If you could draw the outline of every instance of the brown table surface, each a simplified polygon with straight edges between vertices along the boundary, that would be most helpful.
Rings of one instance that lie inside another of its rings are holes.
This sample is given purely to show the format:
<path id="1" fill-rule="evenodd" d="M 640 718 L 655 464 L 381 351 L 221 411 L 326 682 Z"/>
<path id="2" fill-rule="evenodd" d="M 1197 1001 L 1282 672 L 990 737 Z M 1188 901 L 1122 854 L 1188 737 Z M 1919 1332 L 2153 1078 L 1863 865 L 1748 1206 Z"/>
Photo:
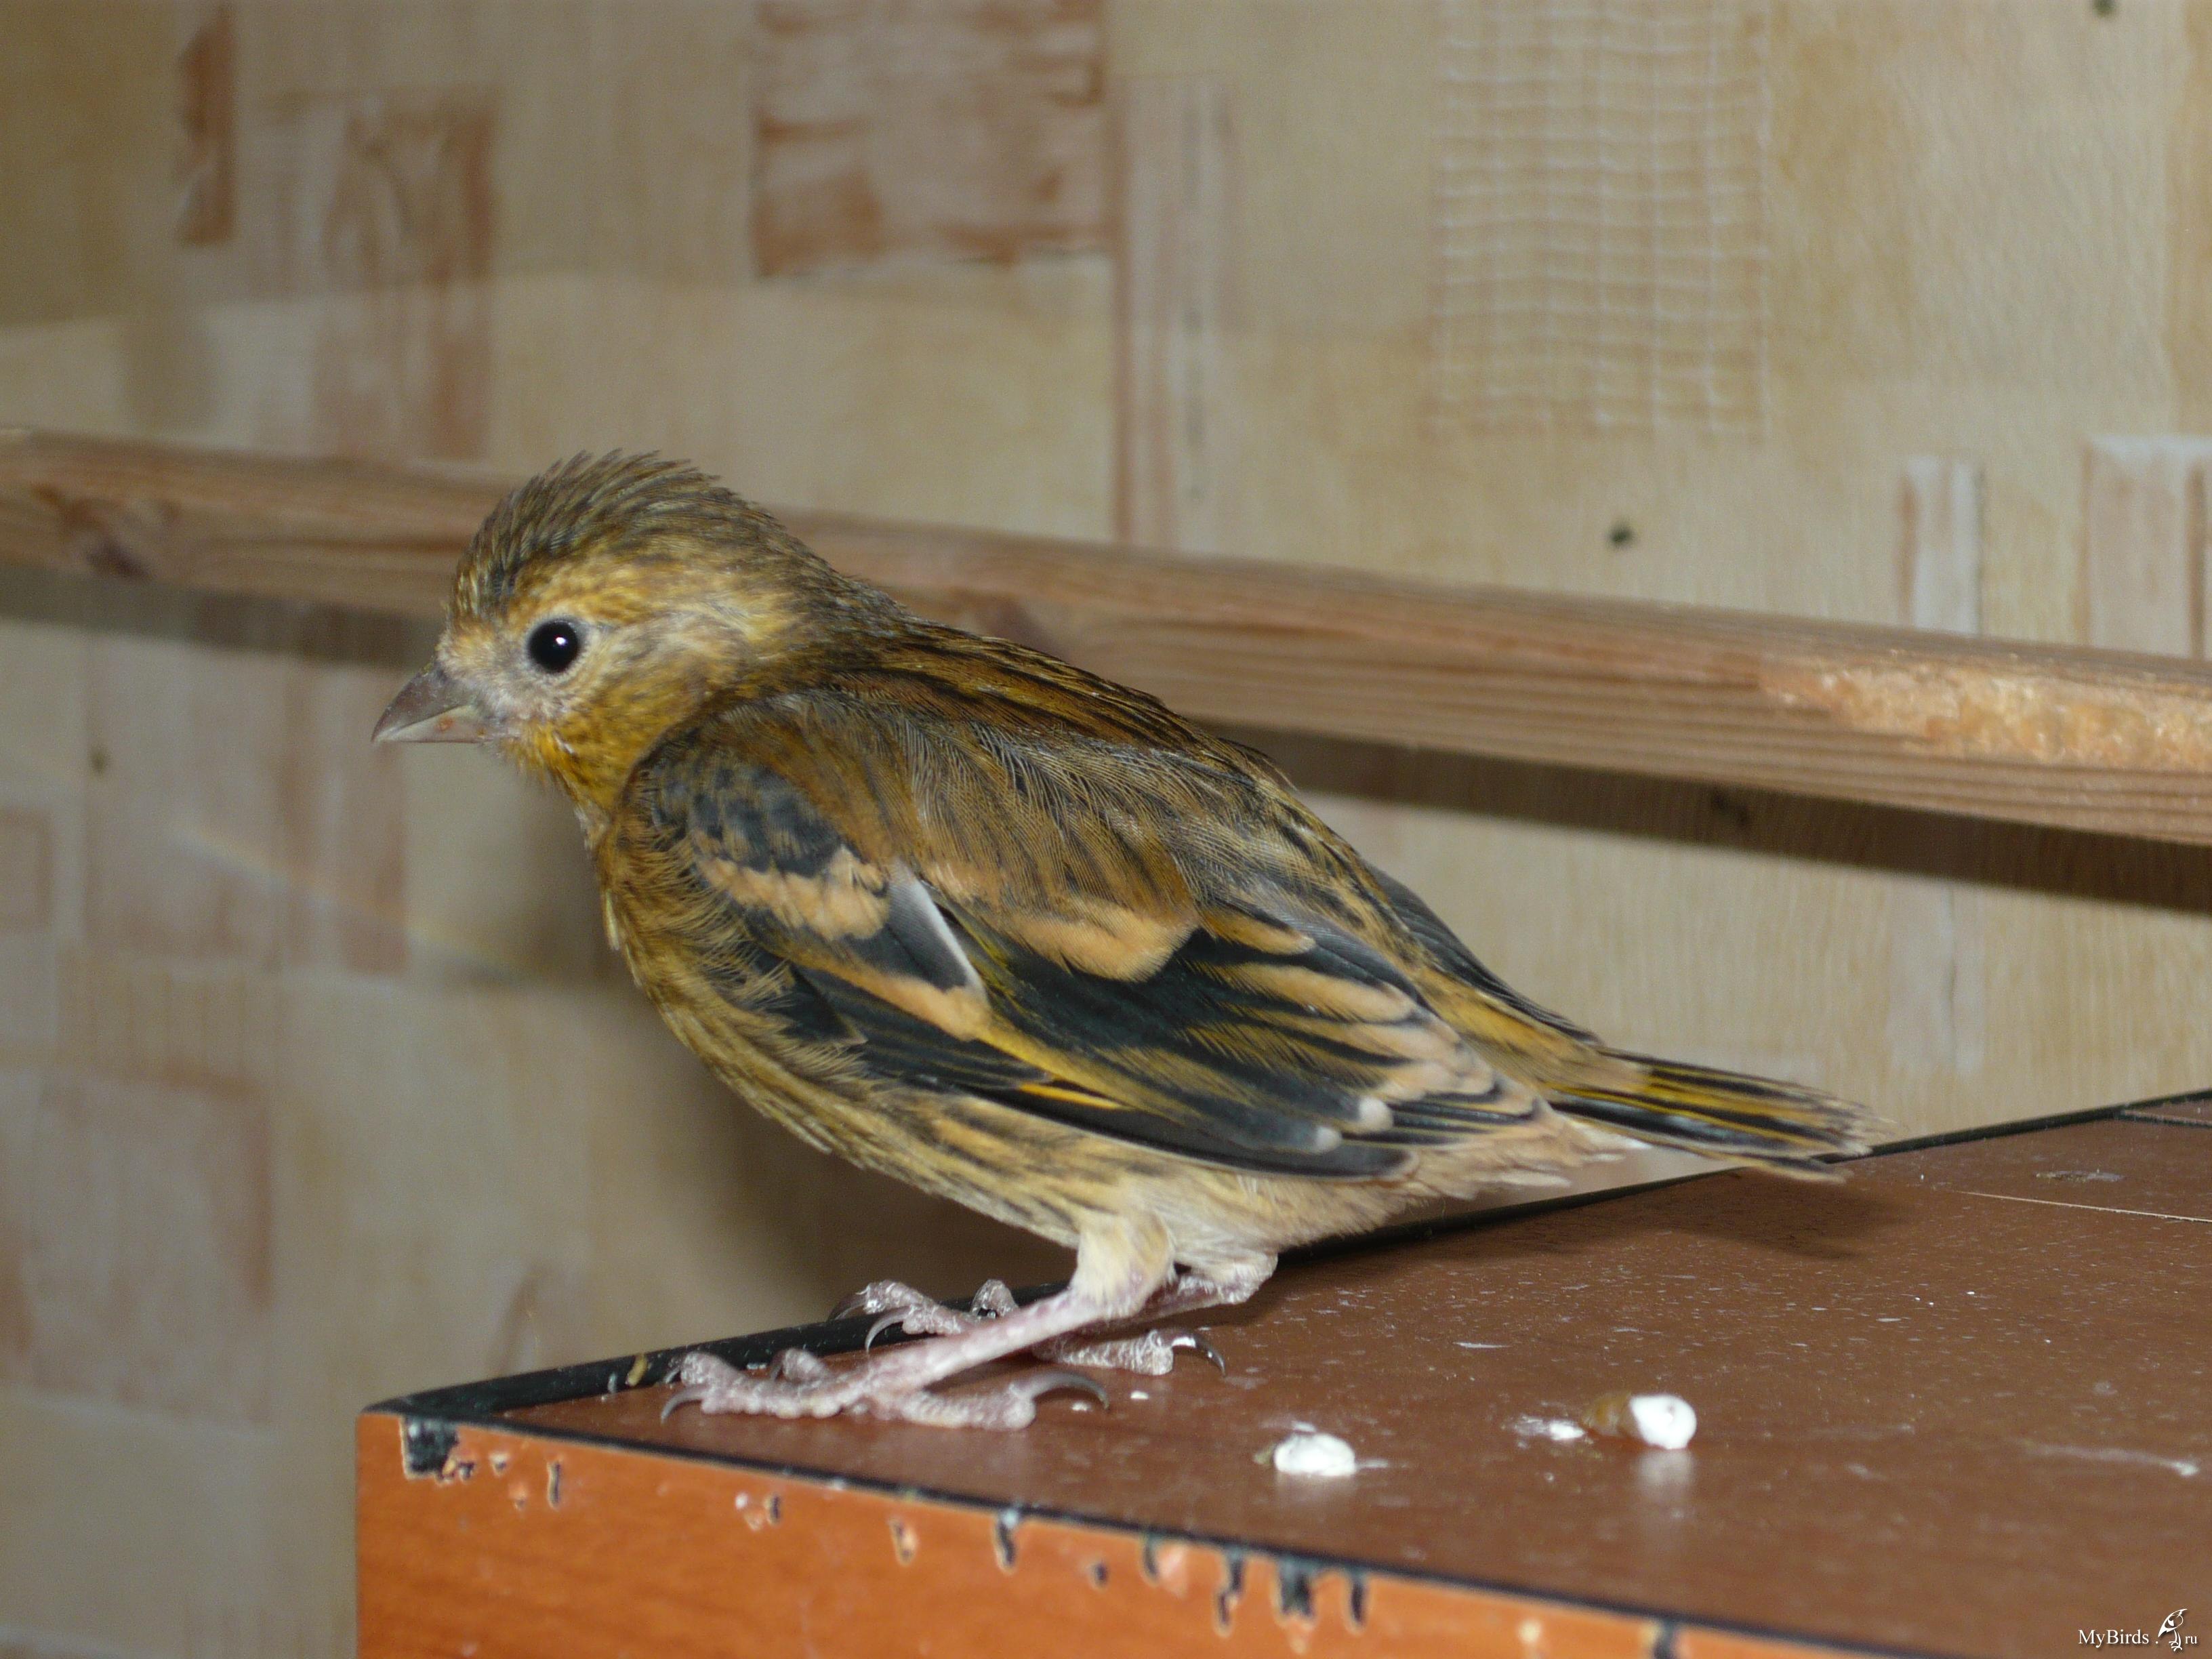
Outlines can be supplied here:
<path id="1" fill-rule="evenodd" d="M 850 1420 L 800 1424 L 660 1412 L 666 1355 L 439 1392 L 375 1408 L 362 1426 L 363 1654 L 501 1650 L 461 1613 L 418 1641 L 422 1602 L 500 1580 L 504 1618 L 537 1592 L 483 1534 L 422 1562 L 435 1500 L 495 1445 L 578 1463 L 587 1449 L 647 1457 L 660 1497 L 702 1470 L 775 1477 L 774 1491 L 858 1493 L 921 1517 L 966 1508 L 991 1517 L 998 1571 L 1046 1522 L 1133 1540 L 1144 1581 L 1158 1585 L 1163 1542 L 1206 1553 L 1215 1632 L 1232 1628 L 1247 1563 L 1267 1562 L 1273 1629 L 1291 1645 L 1370 1627 L 1385 1583 L 1509 1596 L 1592 1618 L 1579 1637 L 1493 1617 L 1498 1652 L 1780 1653 L 1772 1638 L 1849 1649 L 1972 1656 L 2079 1652 L 2081 1631 L 2154 1632 L 2174 1609 L 2212 1635 L 2212 1109 L 2191 1098 L 1873 1156 L 1833 1186 L 1731 1173 L 1492 1218 L 1293 1261 L 1246 1309 L 1199 1318 L 1228 1361 L 1227 1376 L 1189 1358 L 1168 1379 L 1110 1378 L 1110 1412 L 1051 1398 L 1030 1431 L 1006 1436 Z M 1533 1431 L 1619 1389 L 1679 1393 L 1699 1414 L 1692 1449 L 1670 1454 Z M 1293 1480 L 1255 1459 L 1302 1423 L 1342 1436 L 1362 1460 L 1348 1480 Z M 912 1521 L 886 1510 L 893 1545 L 853 1570 L 865 1584 L 931 1565 Z M 673 1511 L 630 1516 L 615 1539 L 697 1527 Z M 851 1346 L 852 1322 L 797 1334 L 826 1352 Z M 793 1339 L 787 1333 L 721 1346 L 742 1359 Z M 1316 1610 L 1312 1585 L 1334 1572 L 1343 1584 Z M 746 1504 L 743 1484 L 715 1500 L 724 1517 Z M 804 1553 L 763 1568 L 803 1576 Z"/>

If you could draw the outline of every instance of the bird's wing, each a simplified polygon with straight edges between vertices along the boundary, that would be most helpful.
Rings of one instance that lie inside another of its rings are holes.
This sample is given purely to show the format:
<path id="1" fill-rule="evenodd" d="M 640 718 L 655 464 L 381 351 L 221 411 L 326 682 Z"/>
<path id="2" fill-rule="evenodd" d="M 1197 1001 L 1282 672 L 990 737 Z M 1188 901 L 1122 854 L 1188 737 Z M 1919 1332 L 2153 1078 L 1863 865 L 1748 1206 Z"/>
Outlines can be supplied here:
<path id="1" fill-rule="evenodd" d="M 978 726 L 918 734 L 875 710 L 816 706 L 794 712 L 750 708 L 708 722 L 661 755 L 638 779 L 636 821 L 713 915 L 707 923 L 781 961 L 835 1012 L 864 1064 L 884 1076 L 974 1093 L 1086 1130 L 1239 1169 L 1369 1177 L 1403 1169 L 1416 1147 L 1523 1119 L 1538 1109 L 1436 1012 L 1404 963 L 1373 942 L 1315 878 L 1297 823 L 1270 818 L 1269 793 L 1249 778 L 1199 760 L 1063 741 L 1026 744 Z"/>

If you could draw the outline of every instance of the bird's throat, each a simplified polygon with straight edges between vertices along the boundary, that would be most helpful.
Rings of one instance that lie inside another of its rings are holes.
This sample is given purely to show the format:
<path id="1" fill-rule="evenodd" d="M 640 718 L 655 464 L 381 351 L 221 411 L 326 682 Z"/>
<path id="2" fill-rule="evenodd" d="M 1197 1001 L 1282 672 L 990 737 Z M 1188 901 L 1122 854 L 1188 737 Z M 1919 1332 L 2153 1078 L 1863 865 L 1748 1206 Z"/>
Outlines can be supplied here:
<path id="1" fill-rule="evenodd" d="M 526 771 L 556 784 L 587 817 L 605 821 L 635 767 L 666 732 L 696 710 L 696 700 L 633 700 L 617 711 L 601 711 L 592 720 L 535 726 L 507 745 L 511 757 Z"/>

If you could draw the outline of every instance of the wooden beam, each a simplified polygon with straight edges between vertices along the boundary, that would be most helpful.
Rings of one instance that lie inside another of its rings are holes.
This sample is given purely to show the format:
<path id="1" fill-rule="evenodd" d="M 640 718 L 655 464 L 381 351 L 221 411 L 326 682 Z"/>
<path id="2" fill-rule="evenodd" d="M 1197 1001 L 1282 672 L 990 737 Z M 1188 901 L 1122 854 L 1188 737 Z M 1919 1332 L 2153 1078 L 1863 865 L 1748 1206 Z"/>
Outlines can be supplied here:
<path id="1" fill-rule="evenodd" d="M 1103 545 L 800 512 L 786 514 L 793 529 L 839 567 L 884 585 L 923 611 L 1030 641 L 1149 690 L 1202 720 L 2187 842 L 2212 844 L 2212 668 L 2183 659 L 1640 603 L 1486 589 L 1443 589 L 1336 570 L 1226 558 L 1182 558 Z M 439 611 L 454 561 L 503 481 L 457 471 L 200 452 L 147 442 L 0 434 L 0 559 L 50 568 L 430 617 Z"/>

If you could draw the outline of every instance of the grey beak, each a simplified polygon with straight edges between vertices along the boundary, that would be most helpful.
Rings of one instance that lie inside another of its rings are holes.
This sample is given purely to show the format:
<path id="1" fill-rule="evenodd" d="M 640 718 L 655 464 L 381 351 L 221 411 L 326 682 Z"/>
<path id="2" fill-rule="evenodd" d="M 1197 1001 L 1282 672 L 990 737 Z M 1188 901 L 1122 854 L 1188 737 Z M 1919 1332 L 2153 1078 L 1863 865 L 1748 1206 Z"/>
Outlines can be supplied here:
<path id="1" fill-rule="evenodd" d="M 380 742 L 479 742 L 488 735 L 484 717 L 444 670 L 434 663 L 410 679 L 388 705 L 374 728 L 373 740 Z"/>

